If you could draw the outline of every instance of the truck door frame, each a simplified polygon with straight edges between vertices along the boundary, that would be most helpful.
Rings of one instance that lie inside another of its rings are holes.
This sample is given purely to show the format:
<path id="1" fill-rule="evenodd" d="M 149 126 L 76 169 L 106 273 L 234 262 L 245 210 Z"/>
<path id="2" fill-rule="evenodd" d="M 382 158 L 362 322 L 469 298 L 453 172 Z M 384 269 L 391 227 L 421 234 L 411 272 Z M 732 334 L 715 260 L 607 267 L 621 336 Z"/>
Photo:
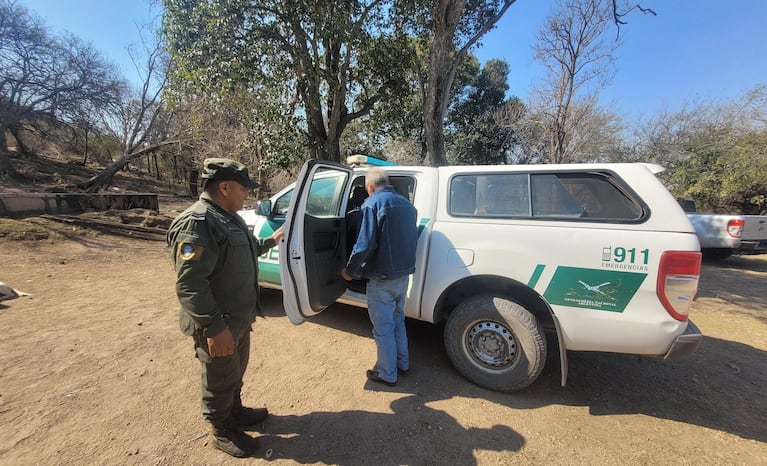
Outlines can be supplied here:
<path id="1" fill-rule="evenodd" d="M 290 321 L 297 325 L 307 319 L 320 313 L 339 298 L 346 290 L 346 282 L 340 273 L 346 262 L 346 239 L 345 210 L 352 178 L 352 169 L 336 163 L 312 159 L 306 162 L 299 173 L 283 227 L 285 235 L 283 246 L 279 248 L 280 275 L 283 288 L 283 305 Z M 320 180 L 337 178 L 337 184 L 328 184 L 332 189 L 332 196 L 326 199 L 330 204 L 322 204 L 322 208 L 328 210 L 320 215 L 311 214 L 310 197 L 315 194 L 313 183 Z"/>

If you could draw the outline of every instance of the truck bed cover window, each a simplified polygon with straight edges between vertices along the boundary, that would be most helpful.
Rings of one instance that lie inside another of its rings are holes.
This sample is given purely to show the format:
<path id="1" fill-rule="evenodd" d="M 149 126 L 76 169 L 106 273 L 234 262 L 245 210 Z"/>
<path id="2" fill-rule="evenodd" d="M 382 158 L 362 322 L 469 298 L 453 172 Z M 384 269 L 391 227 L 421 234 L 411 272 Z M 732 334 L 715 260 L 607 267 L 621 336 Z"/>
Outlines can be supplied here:
<path id="1" fill-rule="evenodd" d="M 611 221 L 625 222 L 640 220 L 644 212 L 639 202 L 630 195 L 628 190 L 622 188 L 618 180 L 612 179 L 608 173 L 560 172 L 556 173 L 509 173 L 458 175 L 451 179 L 448 209 L 451 215 L 476 217 L 511 218 L 529 217 L 554 220 Z"/>

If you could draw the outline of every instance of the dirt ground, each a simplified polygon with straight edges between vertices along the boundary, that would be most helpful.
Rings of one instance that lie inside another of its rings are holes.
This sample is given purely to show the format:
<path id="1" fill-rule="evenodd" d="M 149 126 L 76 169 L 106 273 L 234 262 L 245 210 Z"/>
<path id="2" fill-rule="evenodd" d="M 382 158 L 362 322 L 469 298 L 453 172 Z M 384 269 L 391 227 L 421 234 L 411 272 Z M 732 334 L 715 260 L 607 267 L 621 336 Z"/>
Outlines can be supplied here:
<path id="1" fill-rule="evenodd" d="M 194 465 L 272 462 L 356 465 L 417 464 L 767 464 L 767 256 L 735 257 L 718 264 L 706 264 L 692 318 L 706 336 L 700 350 L 689 360 L 671 363 L 625 355 L 570 352 L 568 387 L 559 387 L 558 357 L 552 350 L 543 376 L 525 391 L 509 394 L 489 391 L 464 380 L 450 366 L 442 348 L 440 327 L 409 321 L 413 373 L 393 388 L 370 385 L 364 375 L 376 357 L 366 312 L 337 304 L 309 323 L 293 327 L 282 312 L 281 293 L 267 290 L 262 296 L 267 318 L 258 320 L 254 328 L 251 363 L 245 378 L 244 401 L 253 406 L 267 406 L 272 414 L 257 433 L 262 446 L 256 458 L 236 460 L 212 448 L 198 408 L 198 364 L 193 355 L 191 340 L 178 331 L 174 276 L 164 243 L 80 231 L 72 226 L 49 225 L 58 232 L 44 240 L 0 240 L 0 280 L 31 295 L 0 303 L 0 425 L 0 464 L 17 465 L 89 464 Z"/>

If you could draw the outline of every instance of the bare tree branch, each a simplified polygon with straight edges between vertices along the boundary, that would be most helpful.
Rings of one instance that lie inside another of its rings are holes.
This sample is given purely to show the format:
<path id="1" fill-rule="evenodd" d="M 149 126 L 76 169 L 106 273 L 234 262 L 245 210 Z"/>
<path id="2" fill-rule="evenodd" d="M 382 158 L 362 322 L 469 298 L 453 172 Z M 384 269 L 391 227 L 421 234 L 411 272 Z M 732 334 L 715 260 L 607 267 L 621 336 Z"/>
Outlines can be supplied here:
<path id="1" fill-rule="evenodd" d="M 653 16 L 657 16 L 657 13 L 653 10 L 649 8 L 643 8 L 640 4 L 636 4 L 632 6 L 627 8 L 627 10 L 623 12 L 619 12 L 617 1 L 619 0 L 611 0 L 612 4 L 613 17 L 613 21 L 617 28 L 616 37 L 616 41 L 620 35 L 620 26 L 628 24 L 627 22 L 622 19 L 635 9 L 639 11 L 644 14 L 652 14 Z"/>

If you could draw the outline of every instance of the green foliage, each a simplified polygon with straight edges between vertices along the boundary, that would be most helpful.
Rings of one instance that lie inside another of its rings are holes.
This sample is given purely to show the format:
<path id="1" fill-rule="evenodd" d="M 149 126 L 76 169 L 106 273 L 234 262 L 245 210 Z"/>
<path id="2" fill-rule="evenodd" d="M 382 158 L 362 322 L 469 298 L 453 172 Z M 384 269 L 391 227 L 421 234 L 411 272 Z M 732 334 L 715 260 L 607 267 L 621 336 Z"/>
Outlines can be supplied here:
<path id="1" fill-rule="evenodd" d="M 423 164 L 426 156 L 425 150 L 423 102 L 425 89 L 427 85 L 428 63 L 430 47 L 429 41 L 422 38 L 412 38 L 408 43 L 413 68 L 409 72 L 406 79 L 406 89 L 402 90 L 398 99 L 385 99 L 379 102 L 369 118 L 361 122 L 355 129 L 378 135 L 383 138 L 366 151 L 370 154 L 380 149 L 382 145 L 393 144 L 399 147 L 409 146 L 409 154 L 405 157 L 409 164 Z M 448 106 L 454 108 L 467 99 L 467 94 L 475 82 L 480 71 L 480 65 L 476 56 L 470 54 L 458 67 Z"/>
<path id="2" fill-rule="evenodd" d="M 728 105 L 702 105 L 670 115 L 664 115 L 651 125 L 652 131 L 646 137 L 647 145 L 645 153 L 647 159 L 661 162 L 670 169 L 663 175 L 668 182 L 672 193 L 679 197 L 690 197 L 696 200 L 699 210 L 703 212 L 734 213 L 761 213 L 767 210 L 767 128 L 764 116 L 767 112 L 765 89 L 761 88 L 747 95 L 739 102 Z"/>
<path id="3" fill-rule="evenodd" d="M 506 152 L 511 148 L 514 134 L 508 125 L 501 124 L 500 111 L 506 104 L 505 94 L 508 89 L 507 78 L 509 70 L 508 64 L 501 60 L 490 60 L 480 71 L 477 66 L 475 75 L 468 81 L 462 93 L 462 99 L 454 104 L 449 114 L 450 128 L 448 139 L 451 161 L 460 164 L 504 164 L 506 160 Z"/>
<path id="4" fill-rule="evenodd" d="M 189 95 L 204 96 L 222 107 L 238 107 L 241 115 L 248 109 L 253 113 L 246 118 L 245 127 L 254 132 L 248 140 L 253 144 L 258 140 L 264 156 L 280 165 L 287 161 L 286 154 L 271 154 L 272 149 L 285 146 L 276 141 L 287 133 L 292 142 L 298 134 L 303 138 L 303 155 L 339 160 L 339 138 L 350 121 L 367 116 L 381 99 L 396 100 L 398 95 L 405 95 L 404 70 L 410 66 L 406 38 L 391 28 L 389 2 L 341 2 L 214 0 L 164 0 L 165 14 L 163 32 L 176 67 L 170 79 L 176 101 Z"/>
<path id="5" fill-rule="evenodd" d="M 714 153 L 707 153 L 705 149 L 698 148 L 688 160 L 677 169 L 675 173 L 683 173 L 688 182 L 683 195 L 701 200 L 704 207 L 712 211 L 731 213 L 761 213 L 767 209 L 765 198 L 767 191 L 767 156 L 764 151 L 767 146 L 767 132 L 763 130 L 759 133 L 748 133 L 734 139 L 732 145 Z M 697 172 L 697 176 L 690 177 Z"/>
<path id="6" fill-rule="evenodd" d="M 420 0 L 393 1 L 388 0 L 329 2 L 265 0 L 163 0 L 165 11 L 163 33 L 175 66 L 171 80 L 174 101 L 191 95 L 204 96 L 221 105 L 231 105 L 233 95 L 250 100 L 265 122 L 271 122 L 272 116 L 283 123 L 289 114 L 296 125 L 290 127 L 301 133 L 309 156 L 333 160 L 340 159 L 342 134 L 354 120 L 366 119 L 367 126 L 381 132 L 419 140 L 424 148 L 425 133 L 442 132 L 444 100 L 449 98 L 456 63 L 487 28 L 513 1 L 487 0 L 436 4 Z M 424 111 L 425 102 L 438 111 Z M 441 43 L 436 53 L 433 47 L 435 42 Z M 443 17 L 451 24 L 434 20 Z M 434 67 L 435 58 L 441 65 Z M 438 84 L 434 76 L 441 76 Z"/>

